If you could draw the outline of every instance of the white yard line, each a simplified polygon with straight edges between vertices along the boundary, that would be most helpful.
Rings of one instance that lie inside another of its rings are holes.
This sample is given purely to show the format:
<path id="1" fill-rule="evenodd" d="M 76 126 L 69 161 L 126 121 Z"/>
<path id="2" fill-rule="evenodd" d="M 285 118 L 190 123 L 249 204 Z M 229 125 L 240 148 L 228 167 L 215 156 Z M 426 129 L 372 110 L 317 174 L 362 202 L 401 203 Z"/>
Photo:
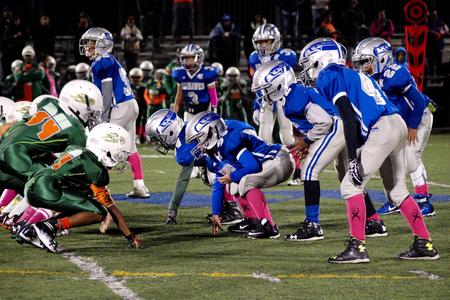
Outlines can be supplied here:
<path id="1" fill-rule="evenodd" d="M 97 264 L 97 262 L 89 258 L 85 258 L 80 256 L 76 256 L 75 254 L 71 253 L 63 253 L 63 256 L 79 267 L 80 269 L 89 274 L 89 280 L 97 280 L 102 282 L 116 294 L 120 296 L 122 299 L 129 300 L 140 300 L 140 298 L 132 291 L 125 286 L 122 281 L 111 275 L 106 274 L 102 267 Z"/>
<path id="2" fill-rule="evenodd" d="M 432 280 L 438 280 L 445 279 L 437 275 L 430 272 L 422 271 L 423 270 L 419 270 L 417 271 L 409 271 L 409 273 L 412 273 L 418 275 L 420 277 L 426 278 Z"/>
<path id="3" fill-rule="evenodd" d="M 259 272 L 253 272 L 252 276 L 253 278 L 266 280 L 272 283 L 280 283 L 281 281 L 281 279 L 277 277 L 271 276 L 270 274 Z"/>
<path id="4" fill-rule="evenodd" d="M 141 154 L 141 157 L 144 158 L 167 158 L 172 159 L 175 157 L 172 155 L 153 155 L 153 154 L 151 155 Z"/>

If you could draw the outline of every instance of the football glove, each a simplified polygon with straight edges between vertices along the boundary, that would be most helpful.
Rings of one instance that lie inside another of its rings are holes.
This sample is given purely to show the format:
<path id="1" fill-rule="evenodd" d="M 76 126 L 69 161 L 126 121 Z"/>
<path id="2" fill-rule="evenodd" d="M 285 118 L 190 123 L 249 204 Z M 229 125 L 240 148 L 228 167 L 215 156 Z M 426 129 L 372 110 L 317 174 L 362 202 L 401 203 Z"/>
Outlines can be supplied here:
<path id="1" fill-rule="evenodd" d="M 360 173 L 360 170 L 358 161 L 355 159 L 354 159 L 349 162 L 348 166 L 349 178 L 353 185 L 355 186 L 359 186 L 362 184 L 363 180 L 363 179 Z"/>

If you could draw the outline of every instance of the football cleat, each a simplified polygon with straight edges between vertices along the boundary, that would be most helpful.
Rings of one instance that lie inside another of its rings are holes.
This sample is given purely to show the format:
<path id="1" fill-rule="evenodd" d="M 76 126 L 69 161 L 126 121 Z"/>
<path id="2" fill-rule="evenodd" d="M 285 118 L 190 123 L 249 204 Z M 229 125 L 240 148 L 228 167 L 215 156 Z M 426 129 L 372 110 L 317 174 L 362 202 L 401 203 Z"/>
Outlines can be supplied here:
<path id="1" fill-rule="evenodd" d="M 386 227 L 381 219 L 379 220 L 369 220 L 366 222 L 365 233 L 366 237 L 383 237 L 388 236 L 388 232 Z"/>
<path id="2" fill-rule="evenodd" d="M 414 236 L 414 241 L 409 250 L 402 253 L 397 256 L 398 259 L 411 260 L 436 260 L 440 258 L 438 251 L 436 249 L 430 240 L 424 239 L 419 238 L 418 236 Z"/>
<path id="3" fill-rule="evenodd" d="M 236 224 L 241 222 L 244 218 L 241 212 L 237 206 L 230 206 L 219 215 L 221 222 L 222 225 L 231 225 Z M 212 222 L 212 214 L 208 214 L 207 213 L 206 218 L 207 219 L 209 224 L 213 223 Z"/>
<path id="4" fill-rule="evenodd" d="M 257 224 L 255 228 L 246 233 L 246 237 L 250 239 L 264 239 L 268 238 L 273 239 L 278 238 L 280 235 L 279 229 L 277 225 L 275 224 L 272 226 L 268 220 L 264 218 L 261 222 Z"/>
<path id="5" fill-rule="evenodd" d="M 177 211 L 175 210 L 169 210 L 168 214 L 167 215 L 166 224 L 169 225 L 176 225 L 177 223 L 176 219 Z"/>
<path id="6" fill-rule="evenodd" d="M 40 222 L 32 225 L 37 235 L 37 236 L 47 249 L 49 251 L 54 253 L 58 253 L 59 252 L 58 248 L 58 244 L 55 239 L 56 235 L 56 227 L 48 221 L 43 221 L 45 222 Z"/>
<path id="7" fill-rule="evenodd" d="M 287 234 L 284 239 L 287 241 L 309 241 L 322 240 L 324 239 L 323 232 L 323 231 L 319 223 L 311 222 L 307 220 L 304 221 L 302 227 L 298 229 L 295 233 L 291 234 Z"/>
<path id="8" fill-rule="evenodd" d="M 196 178 L 200 178 L 201 174 L 200 169 L 199 171 L 199 167 L 194 167 L 191 173 L 190 177 L 191 179 Z"/>
<path id="9" fill-rule="evenodd" d="M 369 263 L 369 258 L 366 246 L 365 241 L 361 241 L 351 237 L 349 241 L 346 242 L 347 248 L 341 253 L 336 256 L 333 256 L 328 259 L 328 263 L 346 264 L 344 263 Z"/>
<path id="10" fill-rule="evenodd" d="M 240 222 L 235 224 L 228 227 L 228 231 L 232 233 L 238 233 L 243 234 L 241 233 L 246 233 L 256 228 L 257 224 L 258 224 L 258 220 L 254 219 L 244 219 L 244 220 Z"/>
<path id="11" fill-rule="evenodd" d="M 400 212 L 399 208 L 393 205 L 389 202 L 386 202 L 384 205 L 377 210 L 377 213 L 382 215 L 386 215 L 394 213 Z"/>
<path id="12" fill-rule="evenodd" d="M 13 224 L 10 231 L 11 237 L 12 239 L 16 239 L 18 233 L 27 222 L 26 220 L 25 220 L 18 223 Z"/>
<path id="13" fill-rule="evenodd" d="M 422 194 L 416 194 L 415 193 L 414 198 L 418 204 L 421 211 L 423 217 L 430 217 L 435 215 L 435 211 L 430 199 L 432 195 L 430 194 L 426 195 Z"/>
<path id="14" fill-rule="evenodd" d="M 148 189 L 144 186 L 137 186 L 133 188 L 133 189 L 130 193 L 126 194 L 127 197 L 132 198 L 149 198 L 150 196 Z"/>
<path id="15" fill-rule="evenodd" d="M 36 247 L 41 249 L 45 249 L 45 248 L 44 244 L 40 241 L 34 229 L 31 225 L 25 225 L 19 230 L 16 237 L 16 241 L 20 244 L 24 244 L 25 243 L 30 244 Z"/>
<path id="16" fill-rule="evenodd" d="M 288 182 L 288 186 L 299 186 L 303 184 L 303 183 L 300 178 L 296 178 L 298 179 L 293 179 Z"/>
<path id="17" fill-rule="evenodd" d="M 19 218 L 19 216 L 15 215 L 10 218 L 9 217 L 5 218 L 4 219 L 2 224 L 3 228 L 7 230 L 11 230 L 11 229 L 14 224 Z"/>

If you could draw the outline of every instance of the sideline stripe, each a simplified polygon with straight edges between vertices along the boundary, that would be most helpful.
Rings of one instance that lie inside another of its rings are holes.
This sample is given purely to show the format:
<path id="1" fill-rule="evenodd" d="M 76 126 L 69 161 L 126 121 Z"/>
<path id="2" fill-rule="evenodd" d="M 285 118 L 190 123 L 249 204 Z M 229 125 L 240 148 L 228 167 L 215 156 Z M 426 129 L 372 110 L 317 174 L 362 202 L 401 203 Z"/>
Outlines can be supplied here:
<path id="1" fill-rule="evenodd" d="M 89 280 L 97 280 L 102 282 L 116 294 L 120 296 L 122 299 L 129 300 L 141 300 L 134 292 L 129 289 L 120 281 L 112 275 L 107 275 L 104 271 L 102 267 L 98 265 L 96 261 L 76 255 L 72 253 L 63 253 L 62 255 L 80 268 L 80 269 L 89 274 Z"/>
<path id="2" fill-rule="evenodd" d="M 221 272 L 203 273 L 183 273 L 161 272 L 143 272 L 113 271 L 111 275 L 106 275 L 102 269 L 101 271 L 105 277 L 121 284 L 116 277 L 136 277 L 155 278 L 188 277 L 192 277 L 229 278 L 255 278 L 255 273 L 250 274 L 242 273 L 225 273 Z M 307 274 L 303 273 L 295 274 L 285 274 L 273 275 L 273 277 L 284 279 L 360 279 L 397 280 L 406 280 L 427 278 L 432 280 L 432 278 L 423 276 L 416 271 L 409 271 L 418 276 L 410 275 L 381 275 L 383 274 L 374 275 L 354 274 L 344 275 L 329 273 L 331 274 Z M 39 270 L 0 269 L 0 274 L 27 275 L 57 275 L 70 276 L 79 275 L 77 276 L 89 275 L 89 279 L 98 280 L 105 282 L 104 280 L 98 278 L 99 269 L 101 269 L 96 263 L 90 261 L 86 262 L 86 258 L 78 257 L 77 258 L 83 260 L 83 264 L 88 264 L 90 268 L 94 267 L 94 273 L 90 270 L 86 270 L 74 262 L 78 266 L 86 272 L 54 272 Z M 126 299 L 140 299 L 135 295 L 133 296 L 137 298 L 123 298 Z M 72 257 L 77 257 L 72 254 L 68 254 Z M 106 282 L 105 284 L 109 286 Z"/>

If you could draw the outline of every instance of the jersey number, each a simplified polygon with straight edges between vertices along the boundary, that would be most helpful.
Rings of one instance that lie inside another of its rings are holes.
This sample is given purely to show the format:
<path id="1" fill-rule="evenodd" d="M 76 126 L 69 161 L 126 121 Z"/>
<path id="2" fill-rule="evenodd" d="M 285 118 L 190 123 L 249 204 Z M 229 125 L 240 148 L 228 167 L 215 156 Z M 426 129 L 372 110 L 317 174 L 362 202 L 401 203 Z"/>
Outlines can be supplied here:
<path id="1" fill-rule="evenodd" d="M 63 165 L 67 163 L 73 159 L 73 156 L 67 153 L 65 154 L 63 154 L 56 162 L 51 165 L 51 169 L 55 170 L 60 168 Z"/>
<path id="2" fill-rule="evenodd" d="M 187 95 L 191 100 L 191 104 L 196 105 L 200 104 L 199 103 L 198 99 L 198 95 L 194 92 L 193 91 L 189 91 L 187 94 Z"/>
<path id="3" fill-rule="evenodd" d="M 386 104 L 385 100 L 380 91 L 378 86 L 375 86 L 372 81 L 367 75 L 360 73 L 358 73 L 360 77 L 361 81 L 361 87 L 364 92 L 375 100 L 376 104 L 380 105 L 384 105 Z"/>
<path id="4" fill-rule="evenodd" d="M 63 129 L 70 127 L 70 121 L 61 113 L 54 116 L 54 118 L 45 111 L 38 111 L 26 124 L 29 126 L 34 126 L 43 123 L 41 130 L 37 135 L 40 140 L 42 141 L 46 140 L 51 137 L 58 133 Z"/>
<path id="5" fill-rule="evenodd" d="M 389 68 L 384 71 L 383 76 L 387 78 L 392 78 L 394 76 L 395 72 L 399 70 L 401 67 L 401 66 L 394 64 L 389 67 Z"/>

